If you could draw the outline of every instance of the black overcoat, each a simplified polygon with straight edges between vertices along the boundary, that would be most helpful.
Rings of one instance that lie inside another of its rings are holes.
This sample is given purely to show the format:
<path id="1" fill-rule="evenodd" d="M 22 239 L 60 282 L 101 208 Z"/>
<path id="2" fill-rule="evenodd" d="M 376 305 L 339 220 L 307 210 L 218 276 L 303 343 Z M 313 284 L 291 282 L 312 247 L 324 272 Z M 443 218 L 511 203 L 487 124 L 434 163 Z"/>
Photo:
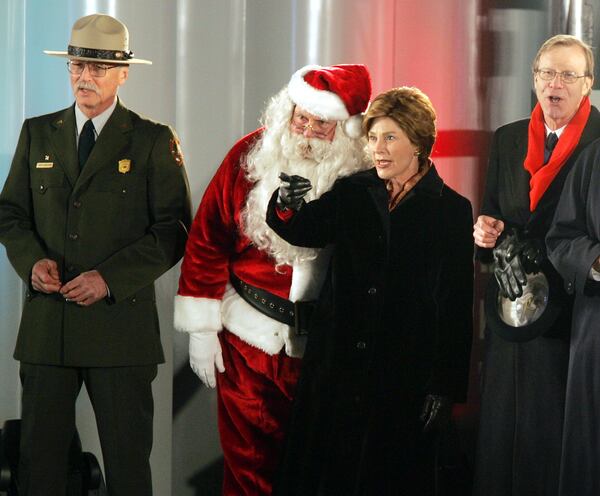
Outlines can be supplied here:
<path id="1" fill-rule="evenodd" d="M 558 486 L 565 393 L 569 348 L 569 334 L 572 299 L 563 294 L 563 310 L 550 330 L 543 335 L 530 341 L 519 343 L 505 341 L 486 327 L 482 388 L 482 404 L 477 454 L 474 495 L 481 496 L 557 495 Z M 533 212 L 529 208 L 530 175 L 523 165 L 527 152 L 529 118 L 500 127 L 494 135 L 487 174 L 487 181 L 481 213 L 503 220 L 506 224 L 526 231 L 529 236 L 543 240 L 550 226 L 567 175 L 580 153 L 600 132 L 600 112 L 593 106 L 578 145 L 544 194 Z M 491 250 L 479 250 L 478 255 L 484 262 L 491 259 Z M 548 262 L 543 269 L 548 272 L 554 270 Z"/>
<path id="2" fill-rule="evenodd" d="M 470 202 L 445 185 L 433 167 L 392 212 L 388 212 L 387 191 L 373 169 L 337 181 L 331 191 L 302 207 L 288 223 L 281 221 L 275 210 L 276 193 L 272 198 L 268 212 L 268 223 L 285 239 L 295 245 L 319 247 L 334 243 L 334 250 L 329 272 L 312 321 L 282 468 L 276 485 L 275 494 L 311 496 L 316 494 L 375 495 L 405 494 L 410 481 L 430 475 L 412 473 L 426 443 L 418 418 L 425 394 L 432 393 L 449 396 L 455 401 L 465 400 L 472 329 L 472 214 Z M 415 494 L 426 494 L 415 487 Z"/>
<path id="3" fill-rule="evenodd" d="M 595 140 L 580 156 L 566 182 L 555 216 L 555 222 L 547 238 L 550 259 L 563 277 L 567 292 L 575 295 L 566 400 L 559 495 L 564 496 L 594 496 L 600 494 L 600 477 L 597 470 L 600 465 L 600 427 L 597 420 L 600 413 L 600 364 L 600 283 L 589 278 L 590 267 L 600 254 L 600 140 Z"/>

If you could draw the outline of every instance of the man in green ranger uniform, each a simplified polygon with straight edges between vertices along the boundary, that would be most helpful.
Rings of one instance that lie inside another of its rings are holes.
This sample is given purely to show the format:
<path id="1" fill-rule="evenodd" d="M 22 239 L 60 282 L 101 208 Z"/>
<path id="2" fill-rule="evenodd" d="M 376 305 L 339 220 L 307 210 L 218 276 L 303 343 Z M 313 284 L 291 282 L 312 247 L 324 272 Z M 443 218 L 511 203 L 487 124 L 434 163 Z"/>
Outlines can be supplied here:
<path id="1" fill-rule="evenodd" d="M 182 257 L 191 215 L 188 184 L 179 142 L 172 128 L 143 118 L 124 107 L 117 96 L 118 88 L 126 82 L 130 64 L 152 63 L 132 57 L 127 27 L 111 16 L 95 14 L 76 20 L 67 52 L 45 52 L 52 56 L 66 57 L 75 103 L 70 108 L 24 121 L 10 171 L 0 197 L 0 241 L 5 245 L 9 260 L 28 287 L 15 351 L 23 388 L 19 483 L 21 496 L 65 496 L 68 449 L 75 432 L 75 401 L 84 382 L 95 412 L 104 461 L 108 491 L 111 496 L 151 495 L 152 489 L 149 459 L 152 445 L 153 402 L 151 384 L 164 358 L 159 333 L 154 281 Z"/>

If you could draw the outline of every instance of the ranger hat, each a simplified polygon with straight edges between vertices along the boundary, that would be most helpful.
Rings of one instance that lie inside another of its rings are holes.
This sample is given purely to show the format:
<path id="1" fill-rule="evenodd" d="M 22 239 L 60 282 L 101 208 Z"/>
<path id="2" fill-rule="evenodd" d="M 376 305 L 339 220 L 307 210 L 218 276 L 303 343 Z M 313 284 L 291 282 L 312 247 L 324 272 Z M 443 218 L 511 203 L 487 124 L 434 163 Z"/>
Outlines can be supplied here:
<path id="1" fill-rule="evenodd" d="M 43 50 L 46 54 L 54 56 L 73 58 L 86 61 L 114 64 L 153 64 L 148 60 L 134 58 L 134 54 L 129 48 L 129 32 L 125 25 L 111 16 L 103 14 L 92 14 L 79 19 L 74 23 L 67 51 L 55 51 Z"/>

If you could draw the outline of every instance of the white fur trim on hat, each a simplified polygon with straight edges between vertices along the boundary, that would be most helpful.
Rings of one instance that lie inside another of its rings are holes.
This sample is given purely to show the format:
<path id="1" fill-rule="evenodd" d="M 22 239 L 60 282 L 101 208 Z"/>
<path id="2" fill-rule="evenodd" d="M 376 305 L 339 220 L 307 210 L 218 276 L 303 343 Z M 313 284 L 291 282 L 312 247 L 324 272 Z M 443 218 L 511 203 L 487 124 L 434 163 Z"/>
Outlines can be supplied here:
<path id="1" fill-rule="evenodd" d="M 300 69 L 293 74 L 288 85 L 288 93 L 292 101 L 305 110 L 326 120 L 347 120 L 350 116 L 347 109 L 342 99 L 336 94 L 329 91 L 316 89 L 305 81 L 304 75 L 314 70 L 322 69 L 320 65 L 309 65 Z"/>
<path id="2" fill-rule="evenodd" d="M 174 301 L 174 326 L 176 330 L 189 333 L 196 332 L 217 332 L 222 330 L 221 313 L 221 300 L 206 298 L 176 295 Z"/>
<path id="3" fill-rule="evenodd" d="M 347 136 L 351 138 L 356 139 L 361 137 L 363 133 L 362 126 L 362 114 L 356 114 L 343 122 L 342 126 Z"/>

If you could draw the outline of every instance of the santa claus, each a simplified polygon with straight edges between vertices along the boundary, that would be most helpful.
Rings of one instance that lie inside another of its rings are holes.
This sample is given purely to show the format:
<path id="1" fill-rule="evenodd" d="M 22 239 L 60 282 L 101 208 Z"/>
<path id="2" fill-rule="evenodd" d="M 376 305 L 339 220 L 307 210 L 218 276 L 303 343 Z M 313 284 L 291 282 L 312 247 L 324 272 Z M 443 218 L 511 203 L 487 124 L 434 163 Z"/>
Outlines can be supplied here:
<path id="1" fill-rule="evenodd" d="M 307 177 L 313 186 L 306 199 L 317 198 L 332 187 L 335 180 L 367 167 L 361 136 L 361 113 L 365 111 L 371 94 L 370 76 L 365 65 L 338 65 L 327 67 L 309 65 L 294 73 L 289 83 L 270 102 L 265 112 L 262 127 L 239 140 L 227 155 L 207 188 L 192 225 L 182 265 L 178 294 L 175 299 L 175 328 L 190 333 L 189 350 L 191 367 L 207 387 L 218 385 L 219 429 L 225 464 L 223 495 L 270 495 L 273 476 L 279 459 L 304 345 L 304 333 L 310 305 L 306 302 L 316 298 L 327 267 L 328 251 L 294 247 L 277 236 L 265 223 L 267 205 L 273 190 L 279 186 L 279 173 Z"/>

